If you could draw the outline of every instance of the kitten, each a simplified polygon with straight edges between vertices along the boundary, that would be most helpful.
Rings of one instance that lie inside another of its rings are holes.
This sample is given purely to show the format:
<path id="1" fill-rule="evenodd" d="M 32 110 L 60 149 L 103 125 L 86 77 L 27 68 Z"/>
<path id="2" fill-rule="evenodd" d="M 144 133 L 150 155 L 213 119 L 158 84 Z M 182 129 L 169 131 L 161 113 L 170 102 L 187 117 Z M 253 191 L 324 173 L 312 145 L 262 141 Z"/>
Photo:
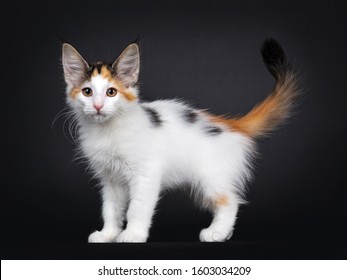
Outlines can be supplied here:
<path id="1" fill-rule="evenodd" d="M 277 81 L 270 95 L 247 114 L 236 119 L 213 115 L 205 110 L 200 110 L 176 100 L 162 100 L 151 102 L 140 102 L 137 87 L 140 65 L 139 47 L 134 43 L 129 45 L 113 64 L 98 63 L 89 65 L 70 44 L 64 44 L 62 57 L 65 80 L 67 84 L 67 103 L 78 120 L 78 140 L 82 154 L 88 161 L 93 174 L 100 180 L 103 204 L 102 213 L 104 224 L 101 231 L 96 231 L 89 236 L 89 242 L 146 242 L 151 224 L 152 217 L 161 192 L 165 189 L 189 183 L 197 203 L 213 212 L 213 220 L 210 226 L 200 232 L 200 240 L 206 242 L 225 241 L 232 236 L 239 205 L 244 202 L 245 183 L 251 178 L 251 168 L 255 150 L 255 139 L 266 134 L 274 129 L 288 117 L 293 103 L 299 92 L 298 80 L 281 47 L 275 40 L 269 39 L 264 42 L 262 49 L 262 56 L 267 67 Z M 123 222 L 128 221 L 124 230 Z"/>

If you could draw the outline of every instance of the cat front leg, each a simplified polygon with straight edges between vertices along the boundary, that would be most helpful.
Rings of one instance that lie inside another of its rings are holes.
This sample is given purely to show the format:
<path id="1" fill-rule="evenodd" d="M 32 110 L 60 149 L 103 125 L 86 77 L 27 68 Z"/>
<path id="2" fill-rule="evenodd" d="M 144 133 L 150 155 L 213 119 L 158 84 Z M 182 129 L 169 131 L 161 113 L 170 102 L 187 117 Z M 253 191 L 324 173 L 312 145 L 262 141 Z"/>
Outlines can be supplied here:
<path id="1" fill-rule="evenodd" d="M 125 230 L 118 235 L 116 242 L 146 242 L 148 237 L 152 219 L 157 202 L 158 202 L 160 190 L 160 179 L 152 176 L 151 177 L 139 176 L 134 181 L 133 179 L 129 187 L 129 196 L 130 200 L 128 209 L 127 214 L 127 226 Z"/>
<path id="2" fill-rule="evenodd" d="M 96 231 L 89 235 L 88 241 L 89 243 L 110 242 L 116 242 L 116 239 L 122 230 L 122 229 L 127 198 L 127 194 L 124 187 L 104 181 L 102 191 L 102 198 L 103 202 L 102 207 L 102 214 L 104 223 L 103 227 L 101 231 Z"/>

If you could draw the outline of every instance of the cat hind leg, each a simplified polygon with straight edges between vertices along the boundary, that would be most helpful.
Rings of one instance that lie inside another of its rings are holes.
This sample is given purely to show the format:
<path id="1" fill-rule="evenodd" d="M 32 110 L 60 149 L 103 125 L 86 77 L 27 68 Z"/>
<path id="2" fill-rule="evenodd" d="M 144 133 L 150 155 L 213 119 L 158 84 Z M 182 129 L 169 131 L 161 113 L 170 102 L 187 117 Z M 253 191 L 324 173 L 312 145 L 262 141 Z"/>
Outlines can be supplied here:
<path id="1" fill-rule="evenodd" d="M 232 192 L 225 192 L 210 196 L 207 198 L 210 202 L 210 207 L 213 212 L 213 219 L 211 225 L 207 228 L 203 229 L 200 233 L 199 238 L 201 242 L 223 242 L 231 238 L 233 232 L 239 205 L 239 199 L 237 195 Z"/>

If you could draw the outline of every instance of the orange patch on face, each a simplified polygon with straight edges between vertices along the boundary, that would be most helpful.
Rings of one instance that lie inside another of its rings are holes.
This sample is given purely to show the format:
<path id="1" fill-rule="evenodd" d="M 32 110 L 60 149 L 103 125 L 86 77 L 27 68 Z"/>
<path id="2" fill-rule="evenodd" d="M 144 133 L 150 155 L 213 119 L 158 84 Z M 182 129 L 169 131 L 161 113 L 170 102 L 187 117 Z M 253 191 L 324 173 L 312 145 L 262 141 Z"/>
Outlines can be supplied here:
<path id="1" fill-rule="evenodd" d="M 70 97 L 73 99 L 76 99 L 77 95 L 81 92 L 81 89 L 79 88 L 73 88 L 70 93 Z"/>
<path id="2" fill-rule="evenodd" d="M 91 76 L 95 76 L 99 75 L 98 69 L 96 67 L 93 71 Z"/>
<path id="3" fill-rule="evenodd" d="M 123 92 L 119 91 L 119 93 L 123 95 L 128 101 L 133 101 L 137 99 L 136 96 L 135 97 L 132 93 L 128 92 Z"/>
<path id="4" fill-rule="evenodd" d="M 113 78 L 112 81 L 114 85 L 117 90 L 118 93 L 125 97 L 128 101 L 132 101 L 137 100 L 137 97 L 119 81 Z"/>
<path id="5" fill-rule="evenodd" d="M 113 79 L 112 75 L 108 68 L 106 66 L 102 66 L 101 71 L 101 73 L 100 73 L 102 77 L 109 80 L 110 81 L 114 80 Z"/>
<path id="6" fill-rule="evenodd" d="M 223 196 L 218 197 L 216 201 L 215 202 L 216 206 L 219 207 L 226 206 L 229 202 L 229 198 L 225 195 L 221 195 Z"/>

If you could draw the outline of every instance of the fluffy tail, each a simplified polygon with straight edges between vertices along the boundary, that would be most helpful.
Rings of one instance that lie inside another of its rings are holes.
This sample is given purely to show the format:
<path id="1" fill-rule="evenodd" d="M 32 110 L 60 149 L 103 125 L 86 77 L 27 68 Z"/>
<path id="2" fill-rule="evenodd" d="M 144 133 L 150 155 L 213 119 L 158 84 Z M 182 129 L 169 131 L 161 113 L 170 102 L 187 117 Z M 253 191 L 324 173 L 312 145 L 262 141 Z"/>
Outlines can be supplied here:
<path id="1" fill-rule="evenodd" d="M 273 39 L 266 39 L 262 47 L 261 51 L 263 59 L 267 67 L 276 80 L 276 83 L 270 95 L 265 100 L 254 107 L 250 112 L 243 116 L 236 118 L 226 118 L 218 116 L 213 116 L 211 120 L 227 125 L 233 130 L 239 131 L 253 138 L 265 135 L 275 129 L 289 117 L 296 98 L 300 92 L 298 79 L 281 46 Z"/>

